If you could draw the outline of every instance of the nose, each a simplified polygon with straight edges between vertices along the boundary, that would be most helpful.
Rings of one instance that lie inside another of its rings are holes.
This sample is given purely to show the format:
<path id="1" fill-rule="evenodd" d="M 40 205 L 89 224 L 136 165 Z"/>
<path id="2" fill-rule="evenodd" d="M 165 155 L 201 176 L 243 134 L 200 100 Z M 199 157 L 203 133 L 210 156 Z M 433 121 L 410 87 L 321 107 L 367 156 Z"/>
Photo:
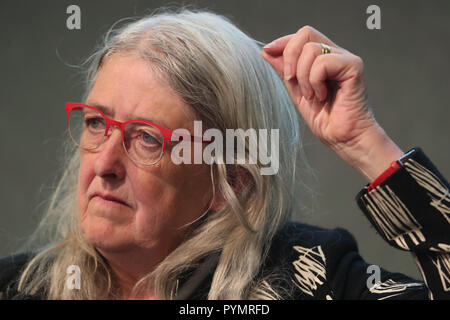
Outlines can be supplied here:
<path id="1" fill-rule="evenodd" d="M 98 150 L 97 156 L 95 160 L 94 169 L 96 175 L 109 180 L 121 180 L 124 178 L 126 170 L 125 169 L 126 156 L 124 152 L 120 130 L 114 130 L 118 127 L 112 126 L 109 129 L 108 134 Z"/>

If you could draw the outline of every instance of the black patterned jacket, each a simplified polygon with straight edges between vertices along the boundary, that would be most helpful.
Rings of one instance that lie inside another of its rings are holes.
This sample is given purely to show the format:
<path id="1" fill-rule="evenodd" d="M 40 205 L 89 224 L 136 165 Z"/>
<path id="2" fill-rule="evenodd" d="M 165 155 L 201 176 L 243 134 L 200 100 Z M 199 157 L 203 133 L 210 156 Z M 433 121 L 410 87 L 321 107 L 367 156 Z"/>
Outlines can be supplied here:
<path id="1" fill-rule="evenodd" d="M 419 147 L 408 152 L 408 156 L 398 169 L 369 192 L 367 186 L 357 195 L 356 202 L 380 235 L 391 245 L 399 249 L 409 251 L 414 257 L 423 278 L 420 282 L 399 273 L 392 273 L 365 262 L 358 253 L 357 243 L 354 238 L 348 231 L 339 228 L 331 230 L 293 222 L 284 227 L 274 238 L 268 257 L 262 266 L 257 278 L 273 275 L 275 280 L 271 283 L 281 298 L 296 299 L 450 299 L 450 205 L 449 184 L 425 155 Z M 199 267 L 180 278 L 176 299 L 206 299 L 219 255 L 215 254 L 207 257 Z M 11 299 L 15 297 L 17 280 L 30 255 L 22 254 L 0 260 L 0 299 Z M 38 299 L 43 297 L 36 296 L 27 298 Z"/>

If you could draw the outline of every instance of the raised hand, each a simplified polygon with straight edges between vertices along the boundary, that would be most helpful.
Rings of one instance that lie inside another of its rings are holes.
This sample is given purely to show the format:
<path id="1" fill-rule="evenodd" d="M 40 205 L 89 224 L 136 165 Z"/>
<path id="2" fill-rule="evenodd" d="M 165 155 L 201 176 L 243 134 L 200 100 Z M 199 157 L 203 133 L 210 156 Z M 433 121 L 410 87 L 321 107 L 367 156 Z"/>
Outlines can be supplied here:
<path id="1" fill-rule="evenodd" d="M 261 55 L 274 69 L 283 80 L 295 105 L 315 136 L 328 146 L 353 167 L 362 173 L 369 181 L 373 179 L 387 167 L 389 163 L 402 155 L 402 151 L 392 142 L 375 120 L 368 104 L 366 87 L 363 75 L 363 62 L 361 58 L 340 47 L 314 28 L 307 26 L 300 29 L 297 33 L 288 35 L 275 40 L 263 49 Z"/>

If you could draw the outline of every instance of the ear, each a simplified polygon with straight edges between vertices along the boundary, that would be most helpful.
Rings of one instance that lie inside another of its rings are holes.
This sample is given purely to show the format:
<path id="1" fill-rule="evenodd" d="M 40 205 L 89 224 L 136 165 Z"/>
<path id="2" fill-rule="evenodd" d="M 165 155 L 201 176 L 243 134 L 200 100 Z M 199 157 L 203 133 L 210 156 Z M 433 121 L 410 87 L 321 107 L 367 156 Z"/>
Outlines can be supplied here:
<path id="1" fill-rule="evenodd" d="M 234 192 L 238 195 L 246 189 L 251 187 L 254 183 L 251 175 L 248 170 L 238 165 L 234 165 L 236 166 L 231 166 L 227 168 L 227 178 L 228 182 L 231 186 Z M 222 209 L 226 204 L 225 200 L 220 192 L 218 192 L 218 184 L 216 181 L 215 188 L 216 191 L 210 208 L 215 211 Z"/>

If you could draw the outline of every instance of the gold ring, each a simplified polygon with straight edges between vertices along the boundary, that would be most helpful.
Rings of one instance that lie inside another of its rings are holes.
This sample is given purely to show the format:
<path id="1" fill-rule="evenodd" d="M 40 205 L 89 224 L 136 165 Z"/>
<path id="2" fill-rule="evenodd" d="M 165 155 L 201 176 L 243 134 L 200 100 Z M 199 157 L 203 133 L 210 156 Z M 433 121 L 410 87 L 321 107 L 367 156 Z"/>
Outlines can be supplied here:
<path id="1" fill-rule="evenodd" d="M 322 50 L 322 54 L 327 54 L 331 53 L 331 49 L 330 46 L 327 45 L 323 43 L 321 43 Z"/>

